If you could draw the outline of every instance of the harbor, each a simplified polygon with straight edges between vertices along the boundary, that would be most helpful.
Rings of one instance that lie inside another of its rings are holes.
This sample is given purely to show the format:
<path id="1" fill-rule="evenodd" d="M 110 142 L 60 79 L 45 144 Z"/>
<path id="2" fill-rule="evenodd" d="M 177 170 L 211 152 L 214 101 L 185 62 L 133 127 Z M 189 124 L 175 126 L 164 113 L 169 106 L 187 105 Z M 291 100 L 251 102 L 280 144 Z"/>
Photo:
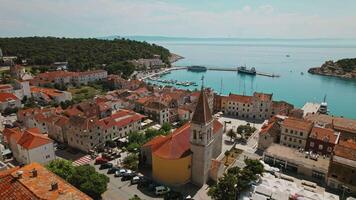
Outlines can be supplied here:
<path id="1" fill-rule="evenodd" d="M 253 76 L 257 75 L 275 78 L 279 77 L 281 76 L 277 74 L 264 72 L 256 71 L 255 68 L 248 69 L 245 67 L 216 67 L 194 66 L 181 66 L 183 67 L 173 66 L 175 67 L 167 68 L 150 73 L 141 77 L 139 77 L 139 79 L 144 80 L 148 80 L 159 83 L 163 83 L 168 84 L 182 86 L 186 87 L 191 86 L 198 86 L 197 82 L 191 81 L 180 81 L 172 79 L 162 79 L 162 77 L 170 73 L 171 71 L 176 70 L 187 70 L 191 72 L 199 73 L 208 71 L 222 71 L 233 72 L 250 75 Z"/>

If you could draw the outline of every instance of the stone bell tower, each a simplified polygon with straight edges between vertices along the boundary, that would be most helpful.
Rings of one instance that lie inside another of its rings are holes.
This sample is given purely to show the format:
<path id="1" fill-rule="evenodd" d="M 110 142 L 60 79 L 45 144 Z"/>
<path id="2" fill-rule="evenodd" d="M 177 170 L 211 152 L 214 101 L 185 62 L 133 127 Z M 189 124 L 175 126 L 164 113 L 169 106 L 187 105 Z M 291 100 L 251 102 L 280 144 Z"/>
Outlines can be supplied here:
<path id="1" fill-rule="evenodd" d="M 201 186 L 205 184 L 209 176 L 209 172 L 211 164 L 214 140 L 213 131 L 213 117 L 212 117 L 207 98 L 202 87 L 197 106 L 193 115 L 191 123 L 191 133 L 190 138 L 191 150 L 193 154 L 192 159 L 192 164 L 191 168 L 192 172 L 192 182 L 198 186 Z"/>

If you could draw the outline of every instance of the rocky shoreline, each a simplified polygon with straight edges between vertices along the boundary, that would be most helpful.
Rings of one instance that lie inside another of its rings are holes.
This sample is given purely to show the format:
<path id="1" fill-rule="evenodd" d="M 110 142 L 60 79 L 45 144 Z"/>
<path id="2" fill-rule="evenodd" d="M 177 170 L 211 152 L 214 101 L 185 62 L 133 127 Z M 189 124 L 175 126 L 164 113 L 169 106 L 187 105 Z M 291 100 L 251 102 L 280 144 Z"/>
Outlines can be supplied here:
<path id="1" fill-rule="evenodd" d="M 171 56 L 169 58 L 169 62 L 172 63 L 176 62 L 181 59 L 183 59 L 185 58 L 177 54 L 171 53 Z"/>
<path id="2" fill-rule="evenodd" d="M 356 79 L 356 65 L 354 65 L 356 59 L 343 59 L 335 62 L 333 61 L 327 61 L 320 67 L 310 68 L 308 71 L 309 73 L 314 74 L 328 76 L 338 77 L 346 79 Z"/>

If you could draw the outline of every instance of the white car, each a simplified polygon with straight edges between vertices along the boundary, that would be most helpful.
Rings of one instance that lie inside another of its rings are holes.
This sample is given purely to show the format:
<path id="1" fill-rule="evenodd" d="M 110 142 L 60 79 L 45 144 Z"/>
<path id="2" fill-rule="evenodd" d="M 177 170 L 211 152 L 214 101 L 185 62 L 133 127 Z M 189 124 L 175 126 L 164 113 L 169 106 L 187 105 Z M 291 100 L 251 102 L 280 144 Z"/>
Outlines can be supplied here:
<path id="1" fill-rule="evenodd" d="M 138 184 L 140 180 L 140 177 L 138 176 L 136 176 L 131 179 L 131 184 Z"/>
<path id="2" fill-rule="evenodd" d="M 115 172 L 115 175 L 116 177 L 120 177 L 128 171 L 129 170 L 124 169 L 120 169 L 120 170 Z"/>

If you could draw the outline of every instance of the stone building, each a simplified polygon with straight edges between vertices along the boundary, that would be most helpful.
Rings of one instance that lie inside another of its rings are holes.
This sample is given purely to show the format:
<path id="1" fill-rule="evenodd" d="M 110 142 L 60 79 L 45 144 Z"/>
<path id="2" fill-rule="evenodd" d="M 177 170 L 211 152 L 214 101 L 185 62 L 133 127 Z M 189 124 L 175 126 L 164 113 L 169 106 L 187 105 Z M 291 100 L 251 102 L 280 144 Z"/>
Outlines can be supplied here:
<path id="1" fill-rule="evenodd" d="M 259 93 L 255 92 L 253 96 L 249 96 L 232 94 L 231 93 L 227 96 L 219 96 L 215 95 L 216 100 L 214 102 L 215 108 L 214 110 L 218 111 L 219 109 L 227 115 L 233 116 L 239 118 L 243 118 L 255 120 L 263 120 L 268 119 L 274 115 L 278 114 L 282 114 L 287 115 L 289 111 L 293 109 L 293 105 L 283 101 L 272 101 L 272 94 Z"/>
<path id="2" fill-rule="evenodd" d="M 294 148 L 301 148 L 305 149 L 306 144 L 311 130 L 313 126 L 313 123 L 311 122 L 306 121 L 302 119 L 292 118 L 286 118 L 281 125 L 281 133 L 280 142 L 282 145 Z"/>

